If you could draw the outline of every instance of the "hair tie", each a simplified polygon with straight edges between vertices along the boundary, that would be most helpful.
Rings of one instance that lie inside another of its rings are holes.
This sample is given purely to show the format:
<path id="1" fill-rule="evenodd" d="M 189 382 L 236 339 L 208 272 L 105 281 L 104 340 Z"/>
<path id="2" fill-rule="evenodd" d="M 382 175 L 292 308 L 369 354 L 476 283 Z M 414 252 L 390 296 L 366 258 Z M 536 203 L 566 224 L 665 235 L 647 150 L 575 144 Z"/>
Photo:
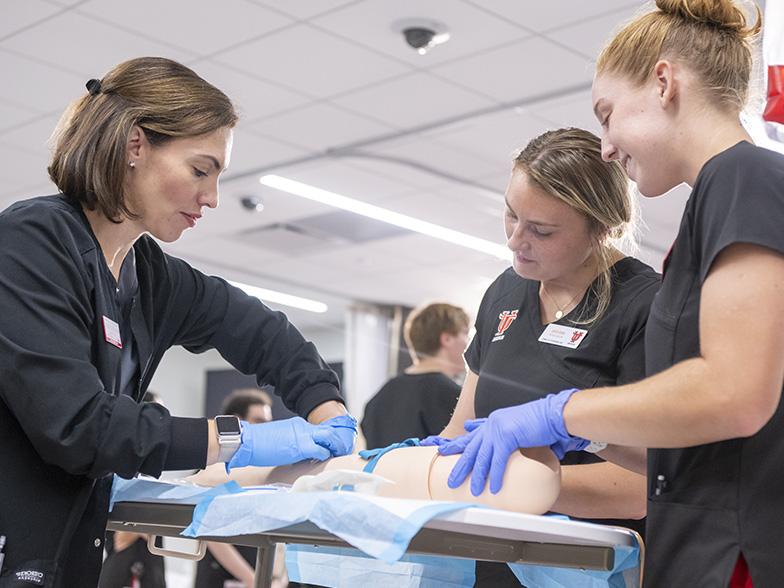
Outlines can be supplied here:
<path id="1" fill-rule="evenodd" d="M 96 79 L 91 79 L 86 83 L 86 87 L 90 95 L 98 95 L 101 91 L 101 84 L 100 80 Z"/>

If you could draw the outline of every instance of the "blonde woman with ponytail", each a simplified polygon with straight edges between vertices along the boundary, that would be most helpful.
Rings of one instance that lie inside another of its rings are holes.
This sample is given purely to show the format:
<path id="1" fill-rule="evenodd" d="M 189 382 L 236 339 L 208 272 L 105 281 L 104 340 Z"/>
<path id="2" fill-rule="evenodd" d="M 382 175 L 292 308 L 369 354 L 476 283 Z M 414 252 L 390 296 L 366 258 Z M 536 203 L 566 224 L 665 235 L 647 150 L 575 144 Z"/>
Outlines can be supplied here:
<path id="1" fill-rule="evenodd" d="M 784 361 L 784 156 L 755 146 L 739 120 L 747 99 L 752 68 L 752 43 L 761 26 L 759 9 L 746 12 L 741 4 L 726 0 L 657 0 L 655 9 L 624 26 L 598 57 L 593 90 L 593 108 L 602 126 L 602 153 L 611 166 L 620 163 L 645 197 L 655 197 L 684 182 L 693 188 L 675 242 L 665 262 L 662 286 L 652 306 L 646 329 L 646 379 L 621 387 L 562 392 L 504 414 L 494 414 L 473 435 L 455 471 L 463 477 L 470 469 L 478 480 L 502 470 L 510 447 L 548 445 L 571 448 L 595 440 L 647 451 L 648 499 L 646 585 L 653 587 L 779 587 L 784 577 L 781 530 L 784 513 L 784 410 L 781 405 Z"/>
<path id="2" fill-rule="evenodd" d="M 644 376 L 643 332 L 651 303 L 659 285 L 659 277 L 650 267 L 616 249 L 617 242 L 632 229 L 635 215 L 634 198 L 621 165 L 602 162 L 600 138 L 576 127 L 549 131 L 531 140 L 515 158 L 505 196 L 504 223 L 512 265 L 487 289 L 477 314 L 476 334 L 465 355 L 469 370 L 451 421 L 438 438 L 431 438 L 424 444 L 441 444 L 464 433 L 464 422 L 479 417 L 478 424 L 496 410 L 538 400 L 554 389 L 630 383 Z M 595 446 L 592 453 L 581 451 L 566 454 L 556 447 L 555 453 L 561 461 L 562 489 L 552 509 L 576 518 L 644 530 L 645 502 L 645 477 L 606 461 L 608 453 Z M 507 566 L 478 561 L 477 586 L 520 586 Z M 523 485 L 507 490 L 524 495 L 538 490 Z M 484 485 L 469 486 L 475 496 L 483 495 Z"/>

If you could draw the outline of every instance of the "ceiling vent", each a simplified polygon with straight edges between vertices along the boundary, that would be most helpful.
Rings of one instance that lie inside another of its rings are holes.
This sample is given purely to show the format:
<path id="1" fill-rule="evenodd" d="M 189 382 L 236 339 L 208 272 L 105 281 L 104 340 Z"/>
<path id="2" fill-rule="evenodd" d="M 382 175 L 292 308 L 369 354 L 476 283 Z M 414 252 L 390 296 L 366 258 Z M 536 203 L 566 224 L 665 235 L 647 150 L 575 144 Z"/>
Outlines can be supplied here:
<path id="1" fill-rule="evenodd" d="M 411 231 L 346 211 L 337 211 L 279 223 L 275 223 L 242 231 L 236 234 L 233 238 L 244 244 L 290 256 L 302 256 L 339 248 L 412 233 Z"/>

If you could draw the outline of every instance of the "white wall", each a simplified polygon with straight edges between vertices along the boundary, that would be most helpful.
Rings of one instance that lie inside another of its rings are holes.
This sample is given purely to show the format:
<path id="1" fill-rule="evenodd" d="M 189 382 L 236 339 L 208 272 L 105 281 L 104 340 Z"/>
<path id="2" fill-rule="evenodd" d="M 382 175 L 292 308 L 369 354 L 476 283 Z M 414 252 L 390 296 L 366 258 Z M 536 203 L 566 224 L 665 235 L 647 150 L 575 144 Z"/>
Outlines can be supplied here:
<path id="1" fill-rule="evenodd" d="M 203 416 L 204 400 L 206 389 L 206 375 L 208 370 L 231 369 L 230 365 L 214 350 L 199 354 L 192 354 L 180 347 L 174 347 L 166 353 L 151 382 L 150 389 L 160 394 L 165 404 L 172 414 L 179 416 L 187 416 L 194 417 Z M 329 362 L 343 361 L 345 356 L 344 326 L 339 325 L 333 327 L 302 331 L 305 338 L 313 342 L 324 359 Z"/>

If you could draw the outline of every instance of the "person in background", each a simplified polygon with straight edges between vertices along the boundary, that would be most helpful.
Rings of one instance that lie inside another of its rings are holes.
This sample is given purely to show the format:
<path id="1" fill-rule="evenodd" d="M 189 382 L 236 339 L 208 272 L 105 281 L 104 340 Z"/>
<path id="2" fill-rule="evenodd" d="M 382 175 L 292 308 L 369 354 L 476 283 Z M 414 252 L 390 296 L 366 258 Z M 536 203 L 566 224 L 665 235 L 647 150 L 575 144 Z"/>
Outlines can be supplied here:
<path id="1" fill-rule="evenodd" d="M 439 433 L 449 421 L 460 393 L 460 387 L 454 380 L 465 374 L 463 354 L 467 345 L 470 321 L 466 312 L 460 307 L 444 303 L 434 303 L 415 310 L 409 316 L 404 327 L 404 337 L 414 364 L 403 373 L 389 380 L 366 405 L 361 427 L 368 448 L 383 447 L 410 437 L 424 438 Z"/>
<path id="2" fill-rule="evenodd" d="M 151 554 L 147 546 L 148 536 L 144 534 L 125 531 L 107 532 L 105 547 L 107 555 L 103 563 L 99 580 L 98 588 L 166 588 L 164 558 L 158 555 Z M 163 405 L 161 398 L 157 393 L 148 390 L 143 397 L 143 402 L 154 402 Z"/>

